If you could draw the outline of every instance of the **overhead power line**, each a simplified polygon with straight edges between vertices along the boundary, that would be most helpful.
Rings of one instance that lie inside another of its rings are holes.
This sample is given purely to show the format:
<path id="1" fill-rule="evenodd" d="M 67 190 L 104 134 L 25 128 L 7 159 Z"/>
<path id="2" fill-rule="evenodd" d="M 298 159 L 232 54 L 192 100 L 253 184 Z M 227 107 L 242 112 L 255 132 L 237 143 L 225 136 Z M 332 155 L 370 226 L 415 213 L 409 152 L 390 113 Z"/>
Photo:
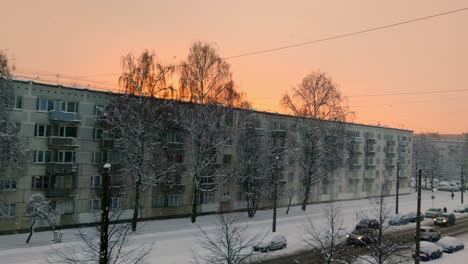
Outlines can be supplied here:
<path id="1" fill-rule="evenodd" d="M 222 58 L 222 59 L 226 60 L 244 57 L 273 52 L 303 46 L 324 42 L 337 39 L 344 38 L 367 33 L 381 30 L 396 27 L 403 25 L 417 22 L 443 16 L 461 12 L 468 11 L 468 7 L 449 11 L 438 13 L 431 15 L 412 19 L 398 22 L 381 26 L 369 28 L 357 31 L 314 40 L 283 46 L 267 49 L 259 50 L 251 52 L 230 56 Z M 109 74 L 88 75 L 74 76 L 77 77 L 87 77 L 108 76 L 119 75 L 122 73 L 107 73 Z M 182 64 L 171 66 L 174 67 L 180 67 Z"/>
<path id="2" fill-rule="evenodd" d="M 457 89 L 453 90 L 441 90 L 427 91 L 413 92 L 393 93 L 373 94 L 369 94 L 355 95 L 345 96 L 350 98 L 353 97 L 375 97 L 390 96 L 409 95 L 428 94 L 448 93 L 459 92 L 468 92 L 468 89 Z"/>

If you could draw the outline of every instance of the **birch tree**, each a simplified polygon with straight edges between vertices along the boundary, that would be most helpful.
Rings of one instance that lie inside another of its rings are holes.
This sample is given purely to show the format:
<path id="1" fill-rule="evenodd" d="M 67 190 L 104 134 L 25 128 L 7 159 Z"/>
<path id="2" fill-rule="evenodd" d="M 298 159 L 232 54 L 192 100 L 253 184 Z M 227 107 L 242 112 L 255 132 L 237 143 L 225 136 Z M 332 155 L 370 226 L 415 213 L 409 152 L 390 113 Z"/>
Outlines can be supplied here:
<path id="1" fill-rule="evenodd" d="M 424 170 L 425 180 L 425 186 L 427 190 L 428 177 L 433 176 L 442 173 L 457 175 L 457 168 L 454 169 L 449 159 L 444 162 L 444 169 L 441 165 L 441 161 L 439 157 L 439 152 L 436 148 L 434 144 L 430 140 L 429 135 L 425 134 L 421 134 L 414 137 L 413 144 L 413 154 L 414 162 L 415 170 L 420 168 Z M 432 177 L 430 183 L 432 189 Z"/>
<path id="2" fill-rule="evenodd" d="M 39 193 L 34 193 L 36 194 L 32 194 L 29 200 L 27 209 L 26 213 L 29 218 L 31 223 L 30 228 L 30 232 L 26 241 L 26 243 L 29 243 L 32 236 L 34 232 L 35 224 L 47 224 L 53 226 L 57 226 L 59 223 L 59 212 L 53 209 L 49 201 L 45 198 L 43 194 Z"/>
<path id="3" fill-rule="evenodd" d="M 230 65 L 221 58 L 215 48 L 206 43 L 197 42 L 191 47 L 187 60 L 181 64 L 179 71 L 180 76 L 179 87 L 179 92 L 181 99 L 190 102 L 180 115 L 181 119 L 180 124 L 190 137 L 192 166 L 192 210 L 191 219 L 192 223 L 196 222 L 199 200 L 205 192 L 212 192 L 216 190 L 217 160 L 220 148 L 225 144 L 226 132 L 223 122 L 227 112 L 232 111 L 231 107 L 240 103 L 242 96 L 235 88 L 230 69 Z"/>
<path id="4" fill-rule="evenodd" d="M 113 139 L 114 147 L 121 155 L 125 175 L 133 191 L 133 206 L 132 231 L 136 231 L 139 214 L 141 193 L 148 187 L 172 181 L 168 176 L 171 169 L 168 163 L 165 151 L 165 140 L 162 135 L 165 130 L 170 124 L 173 117 L 172 101 L 159 99 L 159 97 L 168 97 L 173 89 L 167 86 L 166 78 L 172 71 L 172 67 L 166 67 L 157 62 L 154 54 L 144 51 L 137 59 L 131 53 L 121 59 L 123 72 L 119 79 L 119 83 L 122 88 L 122 94 L 114 97 L 106 109 L 105 113 L 101 120 L 107 130 L 105 134 Z"/>

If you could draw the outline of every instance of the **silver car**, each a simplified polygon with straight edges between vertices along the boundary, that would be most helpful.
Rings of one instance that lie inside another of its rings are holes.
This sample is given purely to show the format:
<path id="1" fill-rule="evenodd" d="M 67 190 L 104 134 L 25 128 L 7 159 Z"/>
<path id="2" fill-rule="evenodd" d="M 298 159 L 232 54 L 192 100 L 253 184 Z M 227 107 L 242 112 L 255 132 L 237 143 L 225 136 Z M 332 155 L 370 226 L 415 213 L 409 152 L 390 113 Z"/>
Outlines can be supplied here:
<path id="1" fill-rule="evenodd" d="M 268 239 L 266 239 L 259 244 L 253 247 L 254 251 L 269 252 L 267 251 L 273 250 L 282 249 L 286 248 L 287 244 L 287 241 L 285 236 L 283 235 L 277 234 Z"/>
<path id="2" fill-rule="evenodd" d="M 421 240 L 436 241 L 440 239 L 441 235 L 438 231 L 431 227 L 427 226 L 424 226 L 420 227 L 420 238 Z"/>

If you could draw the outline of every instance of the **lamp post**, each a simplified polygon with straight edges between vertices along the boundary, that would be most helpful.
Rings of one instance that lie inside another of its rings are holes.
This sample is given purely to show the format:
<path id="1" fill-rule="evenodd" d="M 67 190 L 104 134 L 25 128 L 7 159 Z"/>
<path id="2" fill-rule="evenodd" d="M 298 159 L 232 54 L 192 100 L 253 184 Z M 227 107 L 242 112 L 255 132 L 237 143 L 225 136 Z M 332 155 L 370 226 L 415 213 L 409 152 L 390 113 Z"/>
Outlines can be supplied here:
<path id="1" fill-rule="evenodd" d="M 108 264 L 109 260 L 108 251 L 108 247 L 109 217 L 109 201 L 110 197 L 109 192 L 109 174 L 111 167 L 111 163 L 106 163 L 103 167 L 104 169 L 102 175 L 103 176 L 102 183 L 102 187 L 101 210 L 101 215 L 100 238 L 100 245 L 99 260 L 99 264 Z"/>
<path id="2" fill-rule="evenodd" d="M 274 175 L 274 190 L 273 213 L 273 219 L 272 228 L 272 232 L 276 232 L 276 224 L 277 206 L 277 195 L 278 183 L 279 165 L 279 158 L 278 156 L 275 158 L 276 172 Z"/>
<path id="3" fill-rule="evenodd" d="M 398 160 L 397 163 L 397 167 L 396 184 L 396 201 L 395 210 L 395 214 L 398 214 L 399 210 L 399 184 L 400 176 L 399 178 L 400 166 L 400 160 Z"/>

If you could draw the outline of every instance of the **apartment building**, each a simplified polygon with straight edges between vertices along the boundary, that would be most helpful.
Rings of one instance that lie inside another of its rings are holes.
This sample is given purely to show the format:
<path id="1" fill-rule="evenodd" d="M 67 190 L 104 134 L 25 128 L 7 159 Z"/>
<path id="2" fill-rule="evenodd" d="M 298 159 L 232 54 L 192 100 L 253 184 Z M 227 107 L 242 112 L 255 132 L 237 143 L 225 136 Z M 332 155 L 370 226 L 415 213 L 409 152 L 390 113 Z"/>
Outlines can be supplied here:
<path id="1" fill-rule="evenodd" d="M 0 211 L 0 232 L 26 229 L 30 224 L 26 212 L 29 197 L 35 192 L 42 192 L 61 213 L 60 224 L 64 226 L 96 222 L 99 216 L 102 175 L 103 163 L 111 163 L 112 184 L 116 187 L 112 194 L 110 206 L 112 210 L 125 209 L 121 218 L 129 218 L 132 214 L 132 209 L 126 209 L 132 191 L 122 186 L 118 177 L 121 172 L 120 154 L 113 150 L 112 141 L 102 136 L 102 130 L 96 120 L 114 93 L 28 81 L 14 80 L 15 105 L 11 110 L 11 121 L 19 125 L 19 133 L 27 149 L 28 159 L 23 171 L 9 175 L 1 181 L 0 188 L 3 204 Z M 347 165 L 329 174 L 327 180 L 313 186 L 309 201 L 314 202 L 365 198 L 376 195 L 375 188 L 386 182 L 386 194 L 395 194 L 397 167 L 399 161 L 400 194 L 410 193 L 409 180 L 412 158 L 412 131 L 392 128 L 351 123 L 346 123 L 346 129 L 351 141 L 351 151 L 345 155 Z M 142 195 L 140 218 L 155 218 L 190 215 L 192 203 L 191 157 L 188 153 L 190 145 L 179 135 L 173 132 L 168 159 L 181 165 L 180 181 L 170 186 L 157 186 L 146 189 Z M 215 191 L 201 193 L 199 213 L 211 213 L 221 210 L 241 210 L 246 208 L 245 194 L 235 181 L 218 185 Z M 297 117 L 273 113 L 256 111 L 253 125 L 267 135 L 281 139 L 283 143 L 295 132 Z M 283 188 L 296 190 L 298 194 L 294 198 L 293 203 L 301 203 L 301 170 L 291 153 L 286 155 L 279 179 Z M 228 141 L 220 152 L 220 166 L 235 166 L 236 155 L 235 146 L 236 142 Z M 259 206 L 268 208 L 273 202 L 267 199 Z M 287 198 L 280 195 L 279 205 L 287 205 Z M 214 184 L 208 179 L 204 184 Z"/>

